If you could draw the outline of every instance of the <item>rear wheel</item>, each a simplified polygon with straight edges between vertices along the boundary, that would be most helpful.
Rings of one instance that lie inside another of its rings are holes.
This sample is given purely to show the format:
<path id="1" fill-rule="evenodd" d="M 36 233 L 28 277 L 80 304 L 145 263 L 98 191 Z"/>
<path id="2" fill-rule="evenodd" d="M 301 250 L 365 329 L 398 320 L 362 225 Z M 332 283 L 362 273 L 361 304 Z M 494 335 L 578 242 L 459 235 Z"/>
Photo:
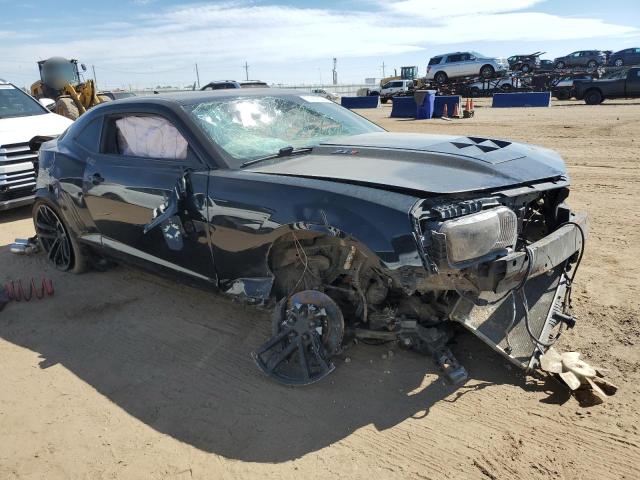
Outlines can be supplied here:
<path id="1" fill-rule="evenodd" d="M 481 95 L 481 91 L 480 88 L 476 87 L 471 87 L 470 92 L 470 96 L 474 97 L 478 97 Z"/>
<path id="2" fill-rule="evenodd" d="M 480 75 L 484 78 L 491 78 L 493 77 L 495 73 L 495 69 L 490 65 L 484 65 L 481 69 L 480 71 Z"/>
<path id="3" fill-rule="evenodd" d="M 382 104 L 386 104 L 388 102 L 389 98 L 387 97 L 380 97 L 380 101 Z"/>
<path id="4" fill-rule="evenodd" d="M 47 202 L 40 200 L 33 205 L 33 218 L 35 230 L 40 244 L 48 259 L 58 270 L 65 271 L 71 271 L 74 273 L 81 273 L 85 271 L 87 263 L 86 258 L 77 240 L 71 231 L 67 227 L 62 220 L 56 209 Z"/>
<path id="5" fill-rule="evenodd" d="M 587 63 L 587 67 L 590 68 L 595 68 L 597 66 L 597 62 L 595 60 L 591 60 Z"/>
<path id="6" fill-rule="evenodd" d="M 619 58 L 615 60 L 614 65 L 617 67 L 622 67 L 624 64 L 624 60 L 620 58 Z"/>
<path id="7" fill-rule="evenodd" d="M 434 79 L 437 84 L 443 84 L 447 82 L 448 78 L 446 73 L 441 71 L 439 72 L 438 72 L 434 75 Z"/>
<path id="8" fill-rule="evenodd" d="M 555 68 L 557 69 L 561 69 L 565 67 L 565 63 L 562 61 L 558 61 L 557 63 L 556 61 Z"/>
<path id="9" fill-rule="evenodd" d="M 597 90 L 591 90 L 587 91 L 584 97 L 585 103 L 588 105 L 596 105 L 600 104 L 604 100 L 602 94 Z"/>
<path id="10" fill-rule="evenodd" d="M 528 73 L 531 69 L 531 68 L 528 63 L 527 65 L 526 63 L 522 65 L 521 70 L 524 73 Z"/>

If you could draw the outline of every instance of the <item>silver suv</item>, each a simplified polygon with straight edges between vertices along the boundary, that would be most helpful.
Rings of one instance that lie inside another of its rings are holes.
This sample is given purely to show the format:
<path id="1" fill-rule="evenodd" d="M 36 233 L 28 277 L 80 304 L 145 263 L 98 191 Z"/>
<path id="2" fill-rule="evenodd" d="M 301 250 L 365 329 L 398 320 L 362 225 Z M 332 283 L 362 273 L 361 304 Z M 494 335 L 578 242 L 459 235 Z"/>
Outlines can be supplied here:
<path id="1" fill-rule="evenodd" d="M 426 78 L 440 84 L 445 83 L 448 79 L 455 78 L 477 76 L 481 76 L 485 78 L 490 78 L 494 76 L 498 73 L 502 73 L 507 71 L 509 67 L 508 61 L 504 59 L 487 57 L 477 52 L 455 52 L 432 57 L 429 62 Z"/>

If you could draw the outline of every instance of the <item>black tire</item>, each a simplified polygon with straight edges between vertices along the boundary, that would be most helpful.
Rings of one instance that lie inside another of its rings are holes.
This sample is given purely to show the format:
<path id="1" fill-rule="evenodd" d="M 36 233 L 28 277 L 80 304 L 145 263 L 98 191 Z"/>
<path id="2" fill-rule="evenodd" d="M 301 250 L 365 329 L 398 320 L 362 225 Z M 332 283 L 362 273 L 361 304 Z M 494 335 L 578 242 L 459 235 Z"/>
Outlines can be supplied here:
<path id="1" fill-rule="evenodd" d="M 447 82 L 448 78 L 447 74 L 445 72 L 439 71 L 434 76 L 434 81 L 438 84 L 443 84 Z"/>
<path id="2" fill-rule="evenodd" d="M 380 101 L 382 104 L 386 104 L 388 102 L 389 98 L 387 97 L 380 97 Z"/>
<path id="3" fill-rule="evenodd" d="M 555 64 L 555 68 L 557 69 L 561 69 L 565 67 L 565 63 L 563 61 L 559 61 Z"/>
<path id="4" fill-rule="evenodd" d="M 500 90 L 504 92 L 510 92 L 513 88 L 514 87 L 510 84 L 506 83 L 499 86 Z"/>
<path id="5" fill-rule="evenodd" d="M 614 66 L 619 67 L 625 66 L 624 65 L 624 60 L 621 58 L 619 58 L 614 61 Z"/>
<path id="6" fill-rule="evenodd" d="M 495 69 L 490 65 L 484 65 L 480 70 L 480 76 L 486 79 L 491 78 L 495 75 Z"/>
<path id="7" fill-rule="evenodd" d="M 595 60 L 591 60 L 587 63 L 587 67 L 590 68 L 595 68 L 598 64 Z"/>
<path id="8" fill-rule="evenodd" d="M 47 201 L 40 199 L 34 203 L 32 211 L 34 226 L 40 246 L 56 269 L 63 271 L 70 271 L 77 274 L 85 272 L 88 264 L 86 255 L 73 233 L 64 222 L 57 208 Z"/>
<path id="9" fill-rule="evenodd" d="M 524 73 L 526 73 L 530 72 L 531 68 L 530 65 L 525 63 L 526 64 L 523 64 L 520 70 Z"/>
<path id="10" fill-rule="evenodd" d="M 559 90 L 556 95 L 556 98 L 559 100 L 569 100 L 571 97 L 571 95 L 569 91 L 565 90 Z"/>
<path id="11" fill-rule="evenodd" d="M 480 97 L 481 95 L 481 90 L 477 87 L 471 87 L 470 92 L 470 96 L 475 97 Z"/>
<path id="12" fill-rule="evenodd" d="M 595 89 L 592 89 L 587 91 L 584 96 L 584 100 L 587 105 L 597 105 L 601 103 L 604 99 L 600 91 Z"/>

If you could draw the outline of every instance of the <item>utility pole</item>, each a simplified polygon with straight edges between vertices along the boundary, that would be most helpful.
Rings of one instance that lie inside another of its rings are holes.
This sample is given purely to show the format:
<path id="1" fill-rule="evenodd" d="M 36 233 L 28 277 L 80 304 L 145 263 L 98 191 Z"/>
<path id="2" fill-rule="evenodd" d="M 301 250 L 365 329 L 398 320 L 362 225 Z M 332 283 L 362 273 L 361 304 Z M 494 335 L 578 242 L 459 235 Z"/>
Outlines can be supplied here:
<path id="1" fill-rule="evenodd" d="M 337 85 L 338 81 L 337 70 L 337 58 L 334 57 L 333 60 L 333 72 L 332 70 L 333 76 L 333 85 Z"/>
<path id="2" fill-rule="evenodd" d="M 195 69 L 197 80 L 197 85 L 199 89 L 200 87 L 200 83 L 198 67 L 197 63 L 195 63 Z"/>
<path id="3" fill-rule="evenodd" d="M 93 65 L 92 64 L 92 68 L 94 84 L 97 85 L 97 82 L 95 70 L 95 66 Z"/>
<path id="4" fill-rule="evenodd" d="M 247 82 L 249 79 L 249 67 L 247 62 L 245 60 L 245 65 L 244 65 L 246 80 Z"/>
<path id="5" fill-rule="evenodd" d="M 383 60 L 381 67 L 382 69 L 382 78 L 385 78 L 386 77 L 385 72 L 385 64 Z"/>

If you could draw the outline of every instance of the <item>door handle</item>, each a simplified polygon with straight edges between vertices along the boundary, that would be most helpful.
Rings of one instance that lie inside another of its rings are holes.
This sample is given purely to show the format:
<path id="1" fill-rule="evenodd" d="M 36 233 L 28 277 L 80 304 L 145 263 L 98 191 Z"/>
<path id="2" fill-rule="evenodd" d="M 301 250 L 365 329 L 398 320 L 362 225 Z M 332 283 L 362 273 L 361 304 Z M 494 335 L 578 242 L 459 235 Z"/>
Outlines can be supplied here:
<path id="1" fill-rule="evenodd" d="M 92 183 L 95 185 L 97 185 L 103 182 L 104 182 L 104 178 L 98 173 L 94 173 L 92 177 Z"/>

